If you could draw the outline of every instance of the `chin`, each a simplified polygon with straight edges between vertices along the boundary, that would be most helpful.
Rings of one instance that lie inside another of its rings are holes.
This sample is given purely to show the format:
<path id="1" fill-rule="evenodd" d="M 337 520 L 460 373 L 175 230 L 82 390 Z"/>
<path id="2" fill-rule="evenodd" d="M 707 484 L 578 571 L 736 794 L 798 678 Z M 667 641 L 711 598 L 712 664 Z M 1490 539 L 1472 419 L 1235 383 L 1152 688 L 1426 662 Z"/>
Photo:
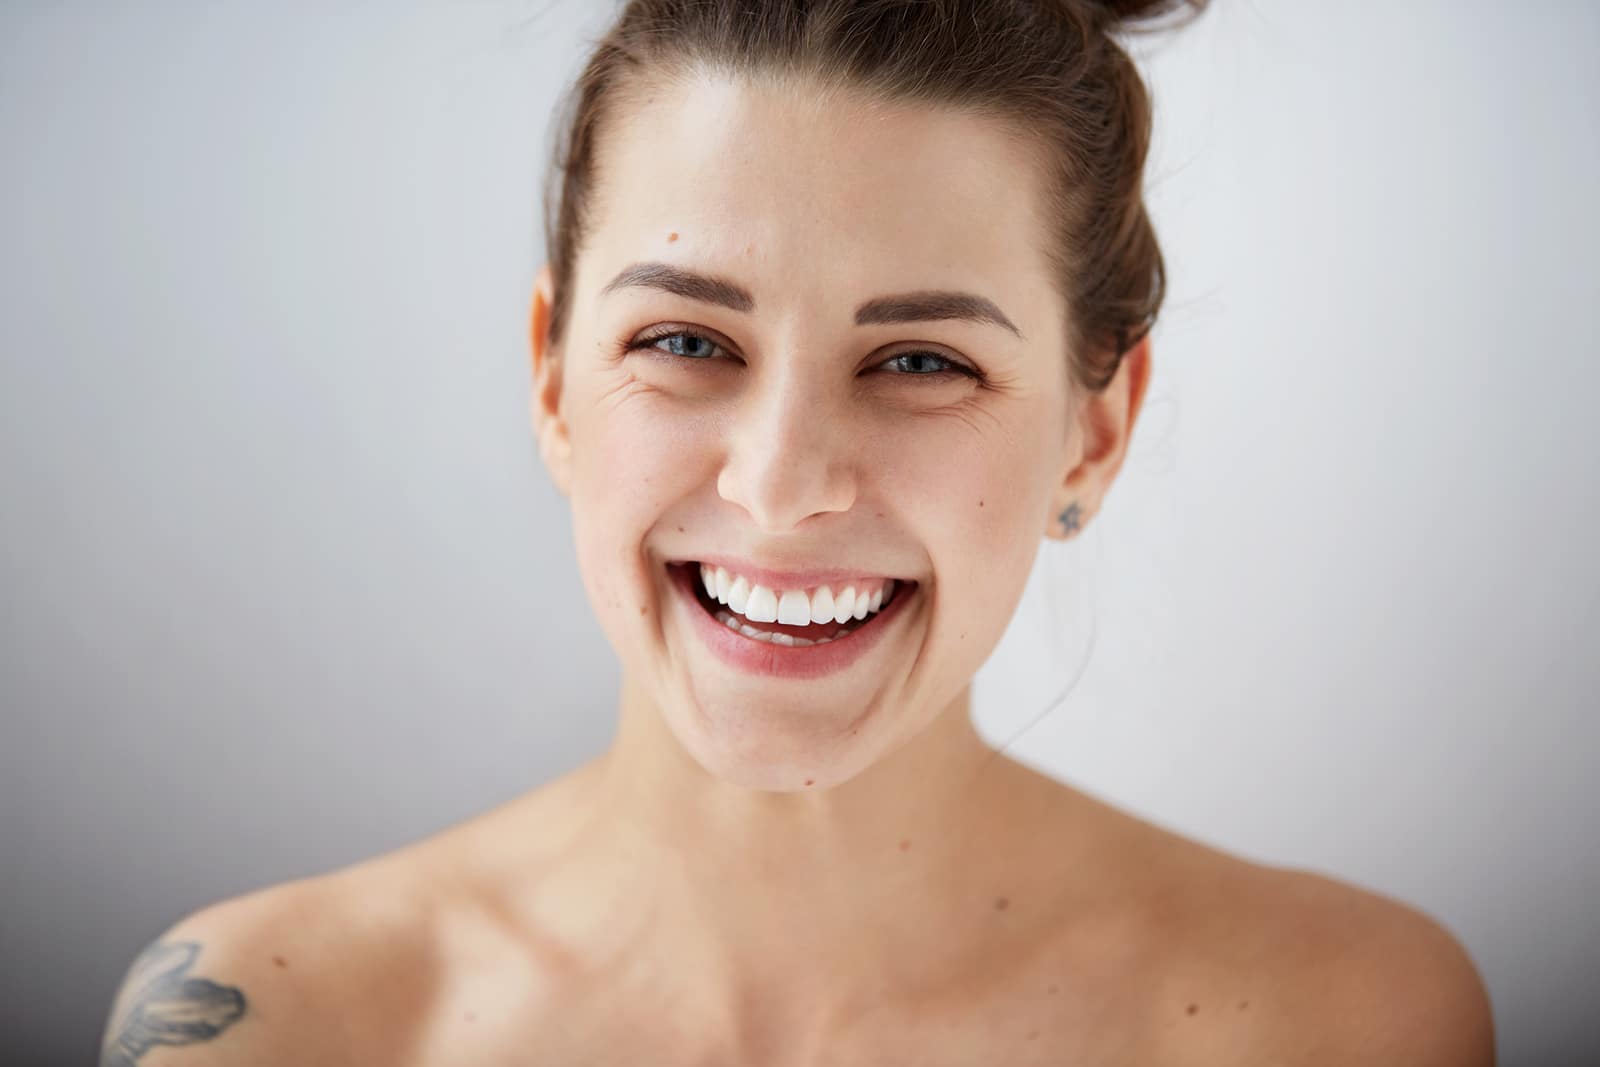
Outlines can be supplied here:
<path id="1" fill-rule="evenodd" d="M 753 702 L 730 693 L 693 695 L 667 703 L 661 710 L 667 724 L 689 755 L 711 776 L 741 788 L 775 792 L 800 792 L 827 789 L 847 782 L 869 766 L 878 757 L 883 731 L 876 729 L 878 704 L 875 699 L 862 706 L 841 707 L 831 713 L 819 714 L 815 699 L 777 697 L 769 691 Z"/>

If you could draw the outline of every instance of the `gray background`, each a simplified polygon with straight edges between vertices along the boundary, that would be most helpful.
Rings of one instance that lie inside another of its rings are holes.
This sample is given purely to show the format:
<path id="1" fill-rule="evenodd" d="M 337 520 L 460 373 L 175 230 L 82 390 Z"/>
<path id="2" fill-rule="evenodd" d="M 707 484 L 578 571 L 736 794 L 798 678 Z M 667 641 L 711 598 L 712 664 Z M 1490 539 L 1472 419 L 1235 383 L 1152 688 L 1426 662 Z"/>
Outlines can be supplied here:
<path id="1" fill-rule="evenodd" d="M 206 902 L 380 854 L 535 786 L 601 750 L 611 736 L 616 668 L 575 575 L 566 510 L 536 461 L 527 409 L 526 303 L 542 253 L 537 214 L 550 111 L 610 4 L 390 1 L 325 5 L 6 3 L 0 10 L 0 702 L 0 946 L 5 964 L 0 1055 L 10 1064 L 88 1063 L 120 972 L 147 938 Z M 1251 858 L 1324 871 L 1423 907 L 1457 932 L 1488 977 L 1505 1064 L 1579 1063 L 1600 1046 L 1600 859 L 1596 848 L 1597 468 L 1600 13 L 1593 4 L 1222 2 L 1182 35 L 1140 47 L 1159 110 L 1148 192 L 1173 276 L 1146 413 L 1108 508 L 1080 542 L 1045 552 L 1011 630 L 979 678 L 979 728 L 1024 760 L 1163 824 Z"/>

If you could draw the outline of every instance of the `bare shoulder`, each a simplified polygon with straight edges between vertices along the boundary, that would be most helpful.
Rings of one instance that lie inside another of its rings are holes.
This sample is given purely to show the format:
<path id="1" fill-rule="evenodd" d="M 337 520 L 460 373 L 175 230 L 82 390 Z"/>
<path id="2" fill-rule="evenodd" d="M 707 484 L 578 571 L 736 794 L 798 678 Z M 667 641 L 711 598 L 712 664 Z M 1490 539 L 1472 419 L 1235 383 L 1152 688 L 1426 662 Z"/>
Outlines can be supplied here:
<path id="1" fill-rule="evenodd" d="M 359 875 L 339 873 L 272 886 L 214 903 L 183 917 L 146 945 L 130 964 L 115 995 L 102 1035 L 101 1067 L 126 1067 L 203 1062 L 221 1067 L 243 1067 L 290 1062 L 311 1066 L 351 1063 L 351 1050 L 380 1053 L 375 1062 L 399 1060 L 406 1034 L 407 1007 L 420 993 L 395 977 L 415 973 L 414 961 L 423 951 L 418 912 L 402 895 L 385 895 L 365 872 Z M 184 1046 L 205 1045 L 203 1057 Z"/>
<path id="2" fill-rule="evenodd" d="M 1153 985 L 1162 991 L 1161 1061 L 1216 1063 L 1253 1062 L 1351 1067 L 1402 1063 L 1415 1067 L 1493 1067 L 1495 1052 L 1490 1002 L 1479 972 L 1458 939 L 1438 921 L 1406 903 L 1314 872 L 1265 866 L 1156 830 L 1158 862 L 1147 909 L 1162 944 L 1174 947 L 1170 966 Z"/>
<path id="3" fill-rule="evenodd" d="M 1277 1036 L 1285 1048 L 1301 1049 L 1306 1063 L 1448 1065 L 1455 1067 L 1485 1067 L 1495 1062 L 1491 1005 L 1479 972 L 1459 940 L 1437 920 L 1406 903 L 1311 872 L 1258 867 L 1255 875 L 1266 931 L 1278 941 L 1271 957 L 1281 978 L 1286 1010 Z"/>

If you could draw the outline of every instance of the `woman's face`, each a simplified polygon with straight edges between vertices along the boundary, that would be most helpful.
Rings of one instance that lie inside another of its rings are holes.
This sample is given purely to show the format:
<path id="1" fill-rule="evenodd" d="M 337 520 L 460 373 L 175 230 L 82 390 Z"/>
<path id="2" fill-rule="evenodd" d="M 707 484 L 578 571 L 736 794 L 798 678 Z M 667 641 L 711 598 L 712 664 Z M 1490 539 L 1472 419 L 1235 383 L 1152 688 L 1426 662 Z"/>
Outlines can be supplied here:
<path id="1" fill-rule="evenodd" d="M 556 358 L 540 358 L 541 317 L 548 309 L 548 271 L 535 302 L 535 406 L 546 462 L 571 503 L 582 580 L 635 693 L 647 693 L 684 747 L 714 775 L 757 789 L 820 789 L 845 781 L 927 725 L 961 695 L 1006 628 L 1040 543 L 1063 506 L 1077 498 L 1087 513 L 1099 493 L 1083 467 L 1060 303 L 1045 271 L 1034 172 L 1018 148 L 982 119 L 768 86 L 710 80 L 659 90 L 608 134 L 599 162 L 595 223 L 576 265 L 567 335 Z M 722 564 L 737 613 L 699 593 L 704 561 Z M 891 578 L 894 594 L 860 622 L 839 600 L 847 587 L 867 598 Z M 944 302 L 969 317 L 946 317 L 917 303 L 934 291 L 971 294 Z M 777 643 L 728 628 L 727 617 L 759 634 L 784 633 Z"/>

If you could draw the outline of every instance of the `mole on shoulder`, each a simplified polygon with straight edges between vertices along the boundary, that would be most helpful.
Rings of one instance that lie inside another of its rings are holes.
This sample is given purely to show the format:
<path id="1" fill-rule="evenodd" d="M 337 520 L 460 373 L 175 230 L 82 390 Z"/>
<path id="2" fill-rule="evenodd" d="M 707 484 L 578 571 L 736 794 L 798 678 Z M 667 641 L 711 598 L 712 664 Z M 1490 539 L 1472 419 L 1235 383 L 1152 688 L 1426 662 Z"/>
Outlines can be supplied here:
<path id="1" fill-rule="evenodd" d="M 1198 1005 L 1194 1003 L 1191 1003 L 1187 1006 L 1186 1013 L 1192 1015 L 1196 1014 L 1198 1010 Z"/>
<path id="2" fill-rule="evenodd" d="M 996 898 L 994 905 L 997 910 L 1004 910 L 1008 908 L 1009 904 L 1009 900 L 1004 896 Z"/>

